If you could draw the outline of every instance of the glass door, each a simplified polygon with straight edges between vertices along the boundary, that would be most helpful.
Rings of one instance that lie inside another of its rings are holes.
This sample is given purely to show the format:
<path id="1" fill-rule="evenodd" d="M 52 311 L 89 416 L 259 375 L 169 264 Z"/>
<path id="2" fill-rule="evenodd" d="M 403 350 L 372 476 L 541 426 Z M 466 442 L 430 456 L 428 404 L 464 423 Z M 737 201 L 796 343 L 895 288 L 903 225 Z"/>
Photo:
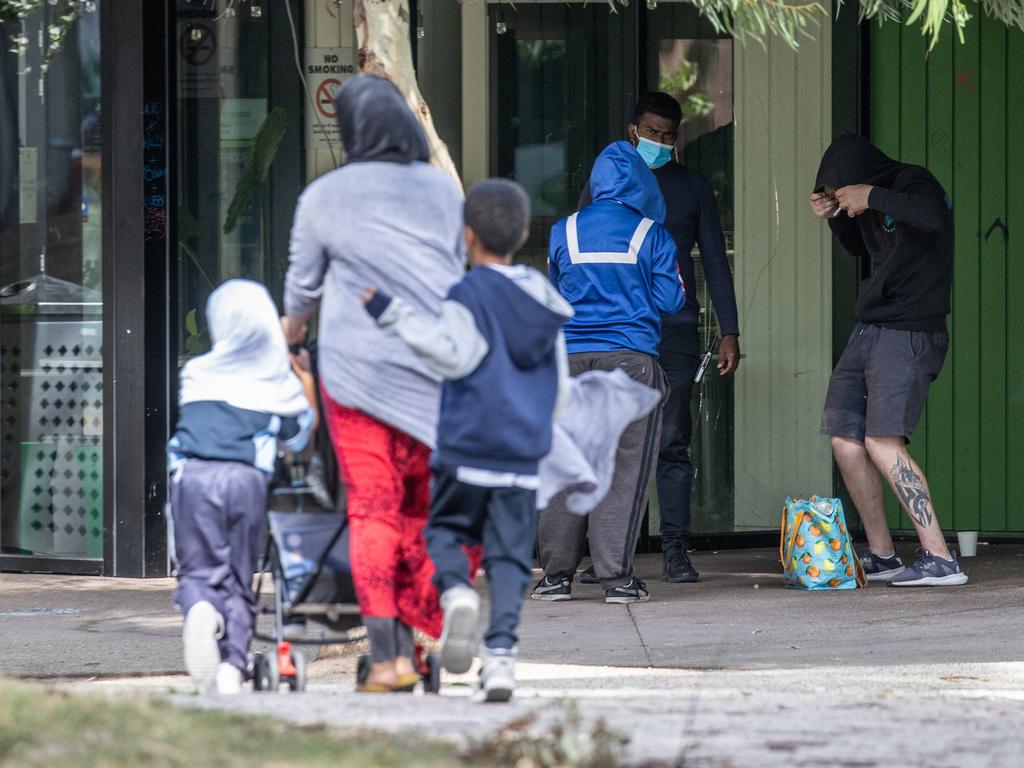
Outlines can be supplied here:
<path id="1" fill-rule="evenodd" d="M 211 291 L 226 279 L 242 276 L 260 281 L 280 279 L 267 255 L 266 238 L 266 183 L 262 175 L 247 173 L 247 166 L 269 160 L 273 142 L 265 142 L 262 149 L 256 150 L 257 137 L 271 119 L 268 103 L 268 8 L 260 2 L 198 2 L 177 0 L 178 135 L 178 239 L 181 333 L 178 348 L 186 356 L 205 351 L 210 343 L 205 330 L 204 305 Z"/>
<path id="2" fill-rule="evenodd" d="M 669 92 L 682 105 L 684 116 L 677 148 L 679 161 L 702 174 L 710 182 L 716 197 L 730 263 L 734 256 L 733 147 L 733 39 L 717 33 L 692 4 L 681 2 L 663 2 L 645 13 L 645 80 L 646 90 Z M 733 379 L 721 378 L 714 364 L 709 367 L 691 402 L 694 429 L 690 447 L 693 470 L 692 522 L 694 535 L 734 533 L 733 428 Z M 720 334 L 705 280 L 699 249 L 693 249 L 697 285 L 689 288 L 701 303 L 699 334 L 704 347 Z"/>
<path id="3" fill-rule="evenodd" d="M 492 122 L 492 174 L 517 180 L 530 194 L 533 213 L 531 236 L 519 258 L 544 270 L 549 230 L 556 221 L 575 210 L 595 158 L 608 143 L 624 136 L 630 108 L 636 97 L 635 13 L 610 14 L 605 4 L 502 4 L 490 5 Z"/>
<path id="4" fill-rule="evenodd" d="M 179 364 L 210 347 L 203 309 L 212 289 L 227 279 L 241 277 L 263 282 L 280 303 L 288 260 L 288 241 L 295 205 L 307 179 L 336 167 L 341 160 L 332 102 L 335 87 L 356 71 L 352 4 L 319 0 L 176 0 L 177 223 L 177 296 L 172 316 L 177 324 Z"/>
<path id="5" fill-rule="evenodd" d="M 78 4 L 77 17 L 65 31 L 61 25 L 65 10 L 48 3 L 19 20 L 9 10 L 0 13 L 0 246 L 0 563 L 7 557 L 100 561 L 103 556 L 103 382 L 101 246 L 101 187 L 100 36 L 98 1 Z"/>

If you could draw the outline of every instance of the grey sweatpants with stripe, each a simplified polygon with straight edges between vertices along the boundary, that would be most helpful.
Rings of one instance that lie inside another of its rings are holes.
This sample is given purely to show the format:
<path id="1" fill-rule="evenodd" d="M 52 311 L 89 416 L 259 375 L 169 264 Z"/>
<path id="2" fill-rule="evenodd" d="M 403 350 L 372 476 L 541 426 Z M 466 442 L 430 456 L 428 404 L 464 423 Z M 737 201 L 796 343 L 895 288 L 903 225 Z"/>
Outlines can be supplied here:
<path id="1" fill-rule="evenodd" d="M 656 466 L 660 439 L 662 404 L 648 416 L 632 424 L 623 432 L 616 455 L 616 464 L 612 485 L 603 501 L 585 518 L 566 509 L 564 494 L 559 494 L 539 517 L 539 558 L 542 569 L 549 578 L 572 578 L 584 555 L 587 532 L 596 575 L 608 589 L 626 584 L 632 578 L 634 553 L 648 501 L 650 481 Z M 663 393 L 663 401 L 668 388 L 666 378 L 656 358 L 639 352 L 618 351 L 569 354 L 570 373 L 574 376 L 593 370 L 609 371 L 620 369 L 636 380 Z"/>
<path id="2" fill-rule="evenodd" d="M 170 500 L 172 557 L 178 584 L 171 599 L 186 615 L 197 602 L 208 600 L 224 618 L 225 632 L 219 643 L 222 660 L 244 671 L 248 663 L 248 653 L 258 609 L 252 589 L 253 576 L 260 555 L 267 504 L 268 482 L 265 473 L 244 463 L 190 459 L 170 480 Z"/>

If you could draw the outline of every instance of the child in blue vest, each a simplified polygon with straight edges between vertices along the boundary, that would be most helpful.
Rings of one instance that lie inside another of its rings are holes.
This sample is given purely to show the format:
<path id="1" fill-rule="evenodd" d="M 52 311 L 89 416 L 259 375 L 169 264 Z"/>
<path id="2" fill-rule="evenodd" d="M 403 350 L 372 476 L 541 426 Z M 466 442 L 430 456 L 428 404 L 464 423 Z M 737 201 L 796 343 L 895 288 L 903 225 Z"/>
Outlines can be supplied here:
<path id="1" fill-rule="evenodd" d="M 397 333 L 430 368 L 445 378 L 438 429 L 438 444 L 432 460 L 434 478 L 430 516 L 425 535 L 444 614 L 440 661 L 449 672 L 462 673 L 472 665 L 476 644 L 479 598 L 471 586 L 465 546 L 483 544 L 485 569 L 491 592 L 491 615 L 481 651 L 480 695 L 486 701 L 507 701 L 513 693 L 518 624 L 524 595 L 530 579 L 537 522 L 538 465 L 551 449 L 553 415 L 560 392 L 568 385 L 568 367 L 562 326 L 572 315 L 572 309 L 541 273 L 529 267 L 510 263 L 526 238 L 530 219 L 529 200 L 522 188 L 508 180 L 490 179 L 475 184 L 467 194 L 464 211 L 467 248 L 472 270 L 452 288 L 437 319 L 419 318 L 408 304 L 368 288 L 363 294 L 367 309 L 381 327 Z"/>
<path id="2" fill-rule="evenodd" d="M 207 354 L 190 360 L 181 371 L 178 426 L 168 445 L 171 554 L 178 583 L 173 599 L 185 616 L 183 635 L 186 668 L 199 688 L 225 694 L 238 694 L 245 674 L 257 607 L 251 584 L 261 548 L 269 483 L 274 471 L 280 441 L 292 452 L 304 449 L 316 424 L 315 397 L 308 360 L 291 359 L 274 302 L 264 285 L 246 280 L 229 280 L 213 292 L 207 304 L 207 321 L 214 348 Z"/>

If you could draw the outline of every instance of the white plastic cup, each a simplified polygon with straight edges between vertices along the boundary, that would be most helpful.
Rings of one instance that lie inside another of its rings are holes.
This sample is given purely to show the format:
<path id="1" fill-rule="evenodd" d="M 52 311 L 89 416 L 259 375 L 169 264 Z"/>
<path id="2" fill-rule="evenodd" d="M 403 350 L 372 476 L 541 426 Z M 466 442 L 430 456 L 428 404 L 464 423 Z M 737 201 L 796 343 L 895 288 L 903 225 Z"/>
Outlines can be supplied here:
<path id="1" fill-rule="evenodd" d="M 961 531 L 957 533 L 959 549 L 959 555 L 962 557 L 972 557 L 977 555 L 977 545 L 978 531 Z"/>

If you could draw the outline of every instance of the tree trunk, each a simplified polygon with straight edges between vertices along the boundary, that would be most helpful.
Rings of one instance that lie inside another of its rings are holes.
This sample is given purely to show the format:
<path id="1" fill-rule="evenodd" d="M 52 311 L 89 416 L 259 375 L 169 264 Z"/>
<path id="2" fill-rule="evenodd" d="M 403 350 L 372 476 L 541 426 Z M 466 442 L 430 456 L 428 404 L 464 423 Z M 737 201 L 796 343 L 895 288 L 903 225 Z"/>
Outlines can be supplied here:
<path id="1" fill-rule="evenodd" d="M 397 86 L 425 131 L 430 152 L 430 162 L 453 177 L 461 188 L 461 181 L 446 144 L 437 133 L 429 108 L 418 87 L 412 56 L 410 32 L 410 16 L 408 0 L 354 0 L 353 6 L 358 48 L 359 72 L 386 78 Z"/>

